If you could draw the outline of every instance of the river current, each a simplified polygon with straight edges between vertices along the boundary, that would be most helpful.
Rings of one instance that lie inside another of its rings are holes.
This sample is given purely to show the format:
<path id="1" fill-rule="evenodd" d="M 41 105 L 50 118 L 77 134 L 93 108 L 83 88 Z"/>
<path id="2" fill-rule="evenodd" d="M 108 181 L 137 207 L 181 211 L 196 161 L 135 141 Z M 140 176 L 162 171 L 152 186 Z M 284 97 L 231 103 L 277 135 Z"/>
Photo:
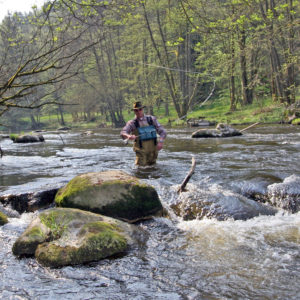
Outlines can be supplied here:
<path id="1" fill-rule="evenodd" d="M 231 204 L 230 195 L 242 193 L 250 188 L 260 192 L 271 184 L 280 182 L 291 176 L 300 176 L 300 126 L 259 125 L 246 131 L 243 136 L 220 139 L 191 139 L 192 129 L 168 129 L 168 136 L 155 167 L 138 169 L 134 165 L 134 156 L 131 145 L 124 145 L 120 138 L 118 129 L 97 129 L 91 136 L 79 131 L 43 133 L 46 142 L 33 144 L 14 144 L 8 139 L 0 140 L 4 155 L 0 161 L 0 195 L 43 190 L 56 185 L 61 185 L 81 173 L 120 169 L 155 187 L 164 206 L 170 210 L 172 218 L 157 218 L 137 224 L 149 233 L 146 244 L 139 245 L 124 255 L 106 259 L 81 266 L 70 266 L 57 269 L 45 268 L 38 264 L 34 258 L 19 259 L 13 256 L 11 249 L 14 242 L 38 212 L 19 215 L 12 211 L 8 223 L 0 228 L 0 299 L 155 299 L 159 300 L 194 299 L 299 299 L 300 291 L 300 212 L 292 214 L 282 210 L 271 216 L 261 215 L 245 221 L 231 219 L 220 221 L 213 217 L 200 220 L 184 221 L 173 214 L 168 205 L 177 197 L 176 190 L 190 169 L 192 155 L 196 160 L 196 169 L 188 185 L 194 189 L 202 190 L 226 201 L 229 208 Z"/>

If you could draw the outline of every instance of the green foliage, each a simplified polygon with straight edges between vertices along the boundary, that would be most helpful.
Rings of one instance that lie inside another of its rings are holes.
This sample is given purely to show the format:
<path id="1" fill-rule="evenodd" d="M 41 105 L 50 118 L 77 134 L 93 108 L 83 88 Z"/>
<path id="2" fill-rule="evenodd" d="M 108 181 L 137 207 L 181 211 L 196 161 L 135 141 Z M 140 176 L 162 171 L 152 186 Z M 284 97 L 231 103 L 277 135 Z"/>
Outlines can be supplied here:
<path id="1" fill-rule="evenodd" d="M 61 215 L 54 213 L 56 212 L 52 212 L 48 214 L 45 214 L 47 213 L 40 215 L 41 222 L 50 229 L 51 238 L 52 240 L 56 240 L 60 238 L 62 236 L 66 229 L 70 220 L 65 218 L 65 215 L 59 216 Z"/>
<path id="2" fill-rule="evenodd" d="M 281 0 L 274 2 L 274 7 L 262 5 L 259 1 L 246 0 L 208 1 L 202 0 L 176 1 L 163 0 L 155 1 L 97 1 L 93 0 L 71 1 L 61 1 L 47 2 L 41 10 L 34 6 L 34 12 L 27 15 L 17 13 L 5 19 L 1 26 L 0 53 L 5 60 L 1 69 L 4 85 L 0 87 L 5 93 L 0 95 L 0 116 L 3 112 L 13 130 L 32 126 L 32 114 L 40 127 L 56 128 L 62 122 L 74 126 L 95 126 L 98 122 L 120 127 L 132 116 L 128 111 L 134 101 L 141 100 L 153 109 L 164 125 L 176 119 L 176 124 L 182 124 L 180 117 L 193 110 L 187 117 L 197 116 L 195 104 L 207 94 L 212 76 L 216 81 L 216 90 L 219 94 L 228 94 L 227 100 L 217 98 L 214 102 L 221 107 L 212 107 L 204 113 L 209 117 L 232 122 L 260 119 L 268 122 L 280 117 L 280 109 L 274 109 L 270 112 L 262 111 L 262 99 L 277 97 L 281 103 L 293 103 L 299 94 L 299 72 L 295 72 L 299 51 L 297 26 L 300 10 L 299 0 L 289 2 Z M 51 105 L 48 110 L 44 109 L 18 114 L 7 112 L 11 105 L 25 106 L 38 105 L 54 101 L 65 105 Z M 256 116 L 251 116 L 250 109 L 255 110 L 255 97 L 246 102 L 244 98 L 248 90 L 259 99 Z M 169 103 L 170 114 L 158 107 L 160 99 Z M 84 56 L 70 55 L 75 50 L 87 47 Z M 239 115 L 246 115 L 240 119 L 228 109 L 238 105 Z M 18 93 L 20 84 L 26 85 L 24 97 L 19 97 Z M 55 77 L 64 65 L 66 73 L 62 78 Z M 17 98 L 11 102 L 2 98 L 15 93 Z M 13 74 L 24 74 L 15 82 Z M 240 106 L 240 102 L 251 103 L 251 107 Z M 48 66 L 44 71 L 35 73 L 41 66 Z M 5 86 L 12 81 L 15 85 L 7 90 Z M 66 57 L 70 58 L 72 66 L 64 63 Z M 31 89 L 27 90 L 28 83 L 35 83 Z M 277 57 L 270 65 L 271 56 Z M 198 106 L 201 115 L 204 108 Z M 234 95 L 229 98 L 230 90 Z M 17 70 L 24 65 L 25 69 Z"/>

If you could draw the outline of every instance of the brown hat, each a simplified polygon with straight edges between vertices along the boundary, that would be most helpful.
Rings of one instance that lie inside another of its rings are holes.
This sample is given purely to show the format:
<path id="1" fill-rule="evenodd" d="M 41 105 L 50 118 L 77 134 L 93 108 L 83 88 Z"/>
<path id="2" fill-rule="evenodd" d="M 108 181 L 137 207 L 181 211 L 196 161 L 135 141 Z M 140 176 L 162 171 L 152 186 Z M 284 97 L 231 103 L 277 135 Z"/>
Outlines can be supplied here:
<path id="1" fill-rule="evenodd" d="M 140 101 L 136 102 L 133 104 L 133 109 L 131 110 L 142 109 L 140 108 L 145 108 L 145 105 L 144 107 Z"/>

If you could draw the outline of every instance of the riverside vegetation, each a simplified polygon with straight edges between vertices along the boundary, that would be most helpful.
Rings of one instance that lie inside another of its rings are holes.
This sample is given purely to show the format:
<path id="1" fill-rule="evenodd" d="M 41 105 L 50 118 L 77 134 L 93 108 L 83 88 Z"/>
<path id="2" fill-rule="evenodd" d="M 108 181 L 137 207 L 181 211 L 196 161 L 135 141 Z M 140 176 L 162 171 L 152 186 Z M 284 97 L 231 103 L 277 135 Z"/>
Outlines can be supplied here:
<path id="1" fill-rule="evenodd" d="M 285 122 L 284 110 L 295 103 L 299 96 L 299 35 L 298 24 L 300 8 L 299 0 L 225 1 L 184 0 L 178 1 L 161 0 L 157 1 L 89 1 L 58 0 L 48 2 L 41 8 L 34 7 L 32 12 L 24 15 L 20 13 L 6 16 L 0 25 L 1 32 L 0 41 L 0 125 L 12 132 L 69 125 L 86 127 L 103 126 L 122 127 L 131 116 L 130 108 L 135 100 L 147 104 L 148 113 L 156 115 L 164 125 L 183 124 L 185 119 L 203 117 L 224 123 Z"/>

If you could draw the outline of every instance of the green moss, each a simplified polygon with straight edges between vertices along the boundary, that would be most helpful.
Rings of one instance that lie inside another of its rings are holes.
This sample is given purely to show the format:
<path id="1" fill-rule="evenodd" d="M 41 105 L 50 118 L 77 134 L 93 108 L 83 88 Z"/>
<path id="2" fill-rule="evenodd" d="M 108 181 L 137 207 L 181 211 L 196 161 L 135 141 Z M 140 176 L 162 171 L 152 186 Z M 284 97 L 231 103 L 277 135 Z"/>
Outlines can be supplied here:
<path id="1" fill-rule="evenodd" d="M 6 215 L 4 213 L 0 212 L 0 226 L 4 225 L 4 224 L 8 223 L 8 219 Z"/>
<path id="2" fill-rule="evenodd" d="M 111 230 L 109 231 L 115 230 L 119 230 L 117 226 L 115 225 L 100 221 L 96 221 L 98 222 L 94 222 L 86 224 L 83 226 L 79 233 L 79 236 L 82 235 L 86 234 L 86 232 L 95 233 L 104 232 L 102 231 Z"/>
<path id="3" fill-rule="evenodd" d="M 59 206 L 67 206 L 67 204 L 71 201 L 68 201 L 70 197 L 80 192 L 87 190 L 92 184 L 91 184 L 89 179 L 81 176 L 76 176 L 78 177 L 73 178 L 69 183 L 58 191 L 55 198 L 55 203 Z"/>
<path id="4" fill-rule="evenodd" d="M 14 243 L 12 250 L 13 254 L 18 256 L 23 255 L 33 255 L 35 252 L 38 245 L 44 242 L 48 239 L 48 237 L 42 230 L 39 226 L 33 226 L 33 227 L 25 231 L 23 235 Z"/>
<path id="5" fill-rule="evenodd" d="M 85 240 L 81 246 L 77 248 L 72 246 L 63 247 L 53 243 L 39 245 L 36 251 L 36 256 L 38 261 L 45 266 L 58 267 L 66 265 L 74 265 L 101 259 L 126 250 L 127 246 L 127 239 L 115 230 L 118 228 L 114 225 L 99 221 L 87 224 L 81 229 L 79 236 L 83 235 L 85 236 Z"/>
<path id="6" fill-rule="evenodd" d="M 45 266 L 50 267 L 58 267 L 66 265 L 71 265 L 72 263 L 72 258 L 76 252 L 76 248 L 70 246 L 62 247 L 53 243 L 45 243 L 38 246 L 35 253 L 35 256 L 38 262 Z M 72 264 L 76 264 L 75 260 Z"/>
<path id="7" fill-rule="evenodd" d="M 294 125 L 299 125 L 300 123 L 300 118 L 297 118 L 293 120 L 292 123 Z"/>
<path id="8" fill-rule="evenodd" d="M 123 199 L 115 202 L 102 208 L 99 212 L 106 215 L 127 220 L 133 220 L 154 214 L 161 210 L 162 206 L 156 191 L 153 187 L 141 184 L 131 186 L 130 194 L 123 195 Z"/>
<path id="9" fill-rule="evenodd" d="M 29 238 L 29 239 L 33 240 L 39 238 L 45 239 L 46 237 L 45 233 L 44 233 L 40 227 L 36 226 L 32 227 L 30 231 L 27 234 Z"/>

